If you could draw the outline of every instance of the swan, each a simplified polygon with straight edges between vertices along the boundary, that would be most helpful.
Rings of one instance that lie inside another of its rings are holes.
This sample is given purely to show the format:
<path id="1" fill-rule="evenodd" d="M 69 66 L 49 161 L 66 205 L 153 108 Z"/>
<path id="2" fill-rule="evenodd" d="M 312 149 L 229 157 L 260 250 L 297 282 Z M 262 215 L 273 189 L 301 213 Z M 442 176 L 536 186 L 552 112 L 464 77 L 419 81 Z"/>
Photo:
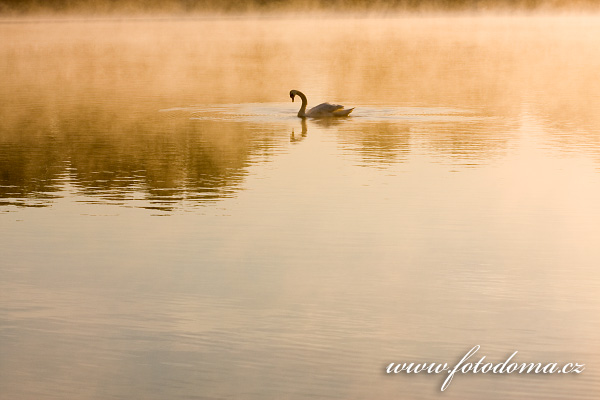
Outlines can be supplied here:
<path id="1" fill-rule="evenodd" d="M 307 99 L 305 95 L 301 92 L 297 90 L 290 90 L 290 97 L 293 102 L 296 95 L 300 97 L 302 101 L 302 104 L 297 116 L 301 118 L 311 117 L 312 118 L 341 117 L 345 117 L 352 112 L 354 108 L 346 109 L 341 105 L 335 105 L 327 103 L 323 103 L 316 106 L 312 108 L 306 113 Z"/>

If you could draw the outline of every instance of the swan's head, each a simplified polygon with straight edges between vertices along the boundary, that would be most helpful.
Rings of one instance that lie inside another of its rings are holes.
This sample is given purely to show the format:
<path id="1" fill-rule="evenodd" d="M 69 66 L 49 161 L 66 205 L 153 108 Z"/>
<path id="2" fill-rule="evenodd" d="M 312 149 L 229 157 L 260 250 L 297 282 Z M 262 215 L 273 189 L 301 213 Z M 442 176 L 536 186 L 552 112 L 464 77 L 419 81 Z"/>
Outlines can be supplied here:
<path id="1" fill-rule="evenodd" d="M 296 96 L 295 90 L 291 90 L 290 93 L 290 97 L 292 100 L 292 102 L 294 102 L 295 94 Z"/>

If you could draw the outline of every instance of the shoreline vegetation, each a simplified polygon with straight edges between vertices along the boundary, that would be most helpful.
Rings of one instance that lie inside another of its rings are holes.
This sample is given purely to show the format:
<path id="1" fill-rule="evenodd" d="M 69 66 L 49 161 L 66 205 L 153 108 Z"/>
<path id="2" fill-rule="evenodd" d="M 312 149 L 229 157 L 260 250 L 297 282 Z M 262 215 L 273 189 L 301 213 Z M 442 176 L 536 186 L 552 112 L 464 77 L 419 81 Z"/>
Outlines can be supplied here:
<path id="1" fill-rule="evenodd" d="M 479 13 L 488 12 L 511 13 L 584 12 L 600 12 L 600 4 L 593 0 L 406 0 L 216 0 L 126 0 L 122 1 L 110 0 L 99 1 L 91 0 L 0 0 L 0 19 L 15 17 L 94 16 L 109 17 L 123 15 L 144 17 L 161 16 L 204 16 L 262 14 L 297 13 L 303 15 L 309 15 L 314 13 L 335 14 L 366 16 L 405 13 L 414 14 L 449 13 Z"/>

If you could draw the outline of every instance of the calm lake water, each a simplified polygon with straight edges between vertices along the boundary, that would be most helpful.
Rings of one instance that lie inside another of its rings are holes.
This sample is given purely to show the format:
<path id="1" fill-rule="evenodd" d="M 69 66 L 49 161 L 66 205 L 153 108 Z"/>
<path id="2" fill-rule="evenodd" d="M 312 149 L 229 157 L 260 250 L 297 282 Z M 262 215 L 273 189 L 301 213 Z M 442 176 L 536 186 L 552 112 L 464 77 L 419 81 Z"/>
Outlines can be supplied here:
<path id="1" fill-rule="evenodd" d="M 598 399 L 600 385 L 600 16 L 526 17 L 437 17 L 376 18 L 317 18 L 1 21 L 0 35 L 0 398 L 10 399 Z M 457 374 L 446 392 L 439 391 L 448 374 L 386 375 L 385 368 L 391 362 L 434 362 L 456 364 L 474 345 L 482 345 L 477 356 L 497 364 L 517 350 L 516 362 L 586 363 L 583 374 Z M 290 102 L 289 89 L 303 90 L 312 106 L 327 100 L 356 108 L 350 119 L 301 121 L 296 115 L 300 104 Z"/>

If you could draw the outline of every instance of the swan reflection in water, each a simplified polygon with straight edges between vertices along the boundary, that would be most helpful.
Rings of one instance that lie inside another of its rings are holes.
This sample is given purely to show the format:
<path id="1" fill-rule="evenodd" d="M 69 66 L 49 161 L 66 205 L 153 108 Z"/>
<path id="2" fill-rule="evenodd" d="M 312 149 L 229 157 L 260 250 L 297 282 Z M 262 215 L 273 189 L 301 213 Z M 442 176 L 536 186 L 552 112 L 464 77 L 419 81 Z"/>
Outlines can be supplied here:
<path id="1" fill-rule="evenodd" d="M 328 103 L 322 103 L 312 108 L 307 113 L 306 109 L 307 105 L 307 98 L 303 93 L 297 90 L 290 90 L 290 97 L 294 102 L 295 96 L 299 96 L 302 101 L 301 107 L 297 115 L 298 117 L 303 118 L 309 117 L 314 118 L 346 117 L 351 113 L 354 108 L 346 109 L 341 105 L 336 105 Z"/>
<path id="2" fill-rule="evenodd" d="M 340 119 L 325 118 L 321 119 L 313 119 L 310 123 L 313 127 L 317 126 L 320 128 L 326 129 L 343 125 L 345 119 Z M 301 134 L 296 136 L 295 131 L 292 127 L 292 132 L 290 136 L 290 142 L 299 142 L 303 140 L 307 137 L 308 128 L 307 130 L 308 123 L 305 117 L 300 120 L 301 124 Z"/>
<path id="3" fill-rule="evenodd" d="M 304 119 L 301 119 L 301 135 L 299 136 L 295 136 L 294 132 L 294 128 L 292 128 L 292 132 L 290 138 L 290 142 L 299 142 L 303 140 L 307 135 L 307 128 L 306 119 L 302 118 Z"/>

